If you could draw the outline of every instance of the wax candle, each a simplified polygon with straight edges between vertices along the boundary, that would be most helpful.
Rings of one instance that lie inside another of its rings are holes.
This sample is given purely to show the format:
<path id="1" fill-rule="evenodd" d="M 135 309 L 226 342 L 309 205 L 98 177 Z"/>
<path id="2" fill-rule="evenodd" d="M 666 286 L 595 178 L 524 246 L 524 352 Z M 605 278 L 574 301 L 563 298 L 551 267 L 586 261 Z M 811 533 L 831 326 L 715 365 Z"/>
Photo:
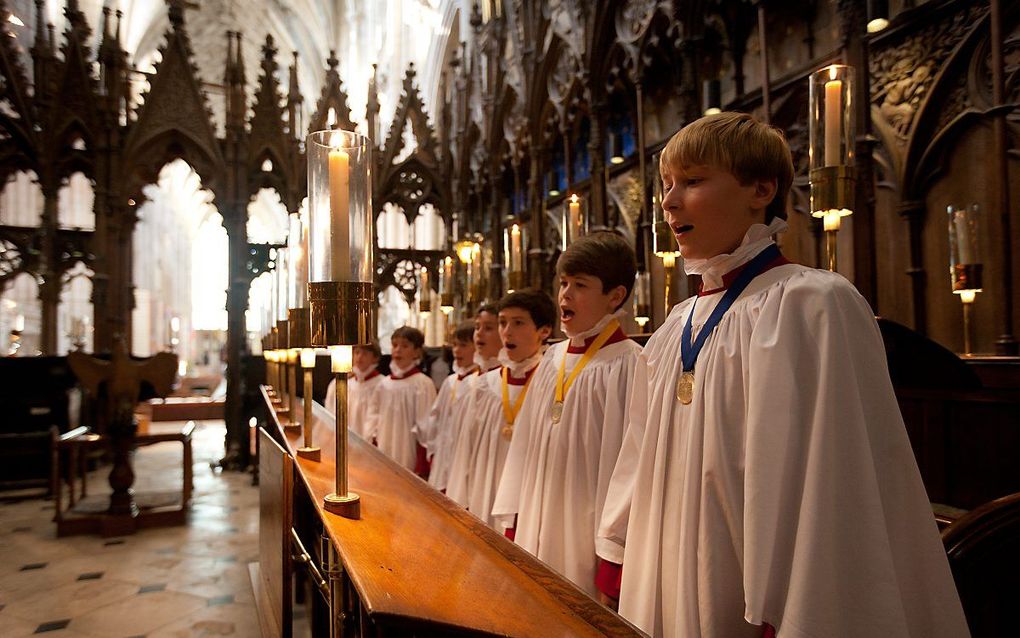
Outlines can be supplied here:
<path id="1" fill-rule="evenodd" d="M 332 277 L 334 281 L 347 281 L 351 279 L 350 237 L 349 202 L 350 188 L 349 154 L 342 149 L 335 149 L 330 151 L 328 156 L 331 218 L 331 253 Z"/>
<path id="2" fill-rule="evenodd" d="M 826 166 L 836 166 L 841 164 L 840 142 L 841 120 L 843 115 L 842 100 L 842 81 L 834 79 L 837 70 L 833 67 L 830 71 L 831 80 L 824 84 L 824 157 Z"/>
<path id="3" fill-rule="evenodd" d="M 579 199 L 577 194 L 572 194 L 569 203 L 569 210 L 570 230 L 571 234 L 570 239 L 572 241 L 577 239 L 581 236 L 581 232 L 583 227 L 583 220 L 581 214 L 581 209 Z"/>
<path id="4" fill-rule="evenodd" d="M 823 217 L 823 227 L 824 231 L 837 231 L 840 229 L 841 219 L 840 211 L 834 209 L 825 211 Z"/>
<path id="5" fill-rule="evenodd" d="M 521 266 L 522 262 L 521 231 L 518 225 L 514 224 L 511 229 L 511 271 L 518 271 L 522 270 Z"/>

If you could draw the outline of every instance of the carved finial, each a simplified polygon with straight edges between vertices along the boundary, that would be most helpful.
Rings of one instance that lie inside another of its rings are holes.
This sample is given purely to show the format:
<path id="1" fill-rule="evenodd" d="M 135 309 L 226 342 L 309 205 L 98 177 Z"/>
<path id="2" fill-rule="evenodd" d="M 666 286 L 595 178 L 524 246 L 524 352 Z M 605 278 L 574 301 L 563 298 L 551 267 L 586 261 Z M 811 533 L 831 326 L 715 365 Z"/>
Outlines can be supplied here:
<path id="1" fill-rule="evenodd" d="M 336 51 L 331 49 L 329 55 L 327 59 L 327 64 L 330 71 L 336 71 L 339 61 L 336 57 Z"/>
<path id="2" fill-rule="evenodd" d="M 123 13 L 119 8 L 115 13 L 116 18 L 115 41 L 119 49 L 121 38 L 121 24 Z"/>
<path id="3" fill-rule="evenodd" d="M 236 57 L 237 79 L 239 85 L 244 86 L 245 84 L 245 70 L 242 49 L 242 33 L 238 31 L 234 33 L 236 40 Z"/>
<path id="4" fill-rule="evenodd" d="M 276 66 L 275 57 L 277 50 L 274 44 L 274 40 L 272 36 L 267 34 L 265 42 L 262 48 L 263 57 L 261 65 L 263 72 L 268 78 L 274 75 Z"/>
<path id="5" fill-rule="evenodd" d="M 228 30 L 226 34 L 228 48 L 227 49 L 224 79 L 224 84 L 228 86 L 232 85 L 236 80 L 236 68 L 233 41 L 233 32 Z"/>
<path id="6" fill-rule="evenodd" d="M 298 77 L 298 54 L 295 50 L 292 54 L 292 64 L 289 69 L 288 103 L 301 103 L 303 100 L 299 90 Z"/>
<path id="7" fill-rule="evenodd" d="M 168 16 L 171 23 L 175 30 L 182 26 L 184 22 L 184 11 L 186 3 L 186 0 L 166 0 L 168 5 Z"/>
<path id="8" fill-rule="evenodd" d="M 44 13 L 45 4 L 44 0 L 35 0 L 36 14 L 36 23 L 35 46 L 37 48 L 42 49 L 46 47 L 46 41 Z"/>
<path id="9" fill-rule="evenodd" d="M 472 7 L 470 18 L 470 22 L 471 26 L 477 29 L 482 25 L 483 19 L 481 11 L 480 6 L 477 0 L 473 0 Z"/>

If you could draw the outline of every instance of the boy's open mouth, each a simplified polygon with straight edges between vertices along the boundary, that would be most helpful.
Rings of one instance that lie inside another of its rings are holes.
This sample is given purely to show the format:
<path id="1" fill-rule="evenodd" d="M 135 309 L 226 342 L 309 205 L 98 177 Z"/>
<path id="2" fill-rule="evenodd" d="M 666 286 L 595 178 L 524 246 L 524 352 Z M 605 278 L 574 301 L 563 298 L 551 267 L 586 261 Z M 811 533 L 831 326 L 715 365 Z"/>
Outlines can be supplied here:
<path id="1" fill-rule="evenodd" d="M 565 307 L 561 306 L 561 322 L 569 322 L 573 317 L 575 313 L 572 309 Z"/>
<path id="2" fill-rule="evenodd" d="M 674 234 L 678 236 L 687 232 L 693 229 L 693 225 L 687 224 L 682 225 L 677 225 L 673 226 L 673 230 Z"/>
<path id="3" fill-rule="evenodd" d="M 508 343 L 504 343 L 504 347 L 508 350 L 512 350 L 516 348 L 516 344 L 507 342 Z"/>

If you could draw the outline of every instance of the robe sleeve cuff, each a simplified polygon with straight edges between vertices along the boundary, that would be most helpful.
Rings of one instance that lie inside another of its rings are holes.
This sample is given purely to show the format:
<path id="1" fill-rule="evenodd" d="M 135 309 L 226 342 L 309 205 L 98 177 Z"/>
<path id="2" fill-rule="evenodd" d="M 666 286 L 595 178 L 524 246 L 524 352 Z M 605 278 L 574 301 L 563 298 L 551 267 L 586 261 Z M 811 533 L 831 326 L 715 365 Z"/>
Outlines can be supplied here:
<path id="1" fill-rule="evenodd" d="M 607 538 L 600 537 L 596 539 L 596 553 L 599 558 L 617 564 L 623 564 L 624 560 L 624 545 Z"/>
<path id="2" fill-rule="evenodd" d="M 622 565 L 605 560 L 599 559 L 595 580 L 596 587 L 604 594 L 615 600 L 619 600 L 622 578 Z"/>

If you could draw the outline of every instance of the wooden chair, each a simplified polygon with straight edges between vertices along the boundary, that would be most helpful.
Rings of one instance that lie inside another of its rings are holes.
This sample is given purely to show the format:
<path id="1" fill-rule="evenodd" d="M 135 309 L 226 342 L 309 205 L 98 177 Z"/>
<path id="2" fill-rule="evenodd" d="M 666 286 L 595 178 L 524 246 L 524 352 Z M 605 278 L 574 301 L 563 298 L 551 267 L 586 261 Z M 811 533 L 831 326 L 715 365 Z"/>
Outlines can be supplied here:
<path id="1" fill-rule="evenodd" d="M 1007 631 L 1008 627 L 1016 625 L 1014 610 L 1016 603 L 1020 598 L 1020 492 L 990 502 L 971 511 L 950 525 L 942 534 L 950 564 L 971 632 L 974 638 L 1009 635 L 1017 629 Z"/>

